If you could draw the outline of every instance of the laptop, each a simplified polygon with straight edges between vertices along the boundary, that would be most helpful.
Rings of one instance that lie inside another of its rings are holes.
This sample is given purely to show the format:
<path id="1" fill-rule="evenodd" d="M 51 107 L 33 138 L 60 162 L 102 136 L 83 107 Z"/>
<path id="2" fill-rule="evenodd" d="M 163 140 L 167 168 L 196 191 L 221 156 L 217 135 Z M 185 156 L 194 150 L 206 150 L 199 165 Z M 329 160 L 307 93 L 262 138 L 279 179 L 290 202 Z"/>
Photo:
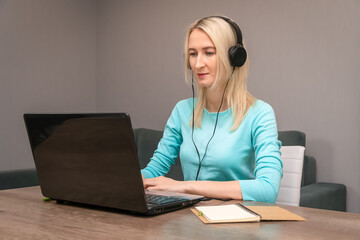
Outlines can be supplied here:
<path id="1" fill-rule="evenodd" d="M 56 200 L 60 203 L 65 202 L 87 204 L 124 210 L 140 214 L 153 215 L 178 209 L 195 204 L 202 200 L 204 196 L 180 193 L 144 190 L 130 116 L 125 113 L 104 113 L 91 114 L 23 114 L 36 168 L 42 193 L 46 197 Z"/>

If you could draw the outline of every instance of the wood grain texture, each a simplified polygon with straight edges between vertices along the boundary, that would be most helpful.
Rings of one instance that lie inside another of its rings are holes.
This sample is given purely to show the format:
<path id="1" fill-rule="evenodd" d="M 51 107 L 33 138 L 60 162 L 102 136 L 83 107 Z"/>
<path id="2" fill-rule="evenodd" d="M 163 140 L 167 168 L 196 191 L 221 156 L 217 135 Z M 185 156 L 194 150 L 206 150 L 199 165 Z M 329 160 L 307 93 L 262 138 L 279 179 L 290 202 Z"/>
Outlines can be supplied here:
<path id="1" fill-rule="evenodd" d="M 188 208 L 152 217 L 133 215 L 120 211 L 90 206 L 67 204 L 58 204 L 54 201 L 43 202 L 40 187 L 32 187 L 0 191 L 0 239 L 136 239 L 205 239 L 209 240 L 214 239 L 359 239 L 360 233 L 360 214 L 348 213 L 315 209 L 282 205 L 282 207 L 307 219 L 307 221 L 280 221 L 253 223 L 238 223 L 207 225 L 202 223 Z M 197 205 L 208 205 L 223 204 L 223 202 L 212 200 Z M 245 202 L 244 205 L 264 205 L 260 203 Z M 225 202 L 232 203 L 237 201 Z"/>

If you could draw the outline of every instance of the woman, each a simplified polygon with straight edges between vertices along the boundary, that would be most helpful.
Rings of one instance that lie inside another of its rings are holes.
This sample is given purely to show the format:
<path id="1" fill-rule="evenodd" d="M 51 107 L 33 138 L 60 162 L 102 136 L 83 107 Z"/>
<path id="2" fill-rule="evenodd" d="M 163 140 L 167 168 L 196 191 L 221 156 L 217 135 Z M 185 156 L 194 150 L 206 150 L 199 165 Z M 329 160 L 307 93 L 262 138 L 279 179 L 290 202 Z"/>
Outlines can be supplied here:
<path id="1" fill-rule="evenodd" d="M 186 74 L 190 71 L 192 79 L 196 78 L 197 92 L 197 99 L 192 98 L 180 101 L 174 108 L 165 128 L 163 136 L 148 166 L 141 171 L 144 178 L 144 187 L 150 190 L 165 190 L 196 194 L 214 198 L 251 200 L 265 202 L 275 202 L 277 196 L 282 175 L 282 164 L 280 156 L 280 143 L 277 138 L 277 128 L 274 112 L 270 105 L 260 100 L 255 99 L 247 90 L 246 83 L 248 71 L 248 64 L 240 30 L 236 24 L 227 18 L 219 16 L 202 18 L 190 26 L 185 42 L 185 62 Z M 177 181 L 164 177 L 179 154 L 184 176 L 184 181 Z"/>

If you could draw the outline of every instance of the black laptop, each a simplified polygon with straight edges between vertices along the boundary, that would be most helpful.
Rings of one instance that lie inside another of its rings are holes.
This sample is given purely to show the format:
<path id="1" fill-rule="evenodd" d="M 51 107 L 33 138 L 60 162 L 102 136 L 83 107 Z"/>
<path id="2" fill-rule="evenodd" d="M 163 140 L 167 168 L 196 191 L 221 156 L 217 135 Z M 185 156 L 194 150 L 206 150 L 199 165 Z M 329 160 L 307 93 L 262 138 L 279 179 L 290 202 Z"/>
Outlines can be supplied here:
<path id="1" fill-rule="evenodd" d="M 127 113 L 116 113 L 112 114 L 23 114 L 30 142 L 41 189 L 43 195 L 59 202 L 63 201 L 101 206 L 119 209 L 142 214 L 152 215 L 174 210 L 197 203 L 202 200 L 203 196 L 177 193 L 144 190 L 130 118 Z"/>

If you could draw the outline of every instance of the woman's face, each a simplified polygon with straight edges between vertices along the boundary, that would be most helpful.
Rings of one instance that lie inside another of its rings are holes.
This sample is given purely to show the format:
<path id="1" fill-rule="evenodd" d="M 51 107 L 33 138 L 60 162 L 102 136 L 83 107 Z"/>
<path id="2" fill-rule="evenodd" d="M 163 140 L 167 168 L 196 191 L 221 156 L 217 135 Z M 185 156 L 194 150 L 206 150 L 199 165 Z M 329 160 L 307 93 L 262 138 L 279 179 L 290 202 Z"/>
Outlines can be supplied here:
<path id="1" fill-rule="evenodd" d="M 202 29 L 195 28 L 191 33 L 189 37 L 188 48 L 189 59 L 189 63 L 194 75 L 196 76 L 198 82 L 198 86 L 205 87 L 211 87 L 215 81 L 216 77 L 217 69 L 217 64 L 216 49 L 212 41 L 208 35 Z"/>

